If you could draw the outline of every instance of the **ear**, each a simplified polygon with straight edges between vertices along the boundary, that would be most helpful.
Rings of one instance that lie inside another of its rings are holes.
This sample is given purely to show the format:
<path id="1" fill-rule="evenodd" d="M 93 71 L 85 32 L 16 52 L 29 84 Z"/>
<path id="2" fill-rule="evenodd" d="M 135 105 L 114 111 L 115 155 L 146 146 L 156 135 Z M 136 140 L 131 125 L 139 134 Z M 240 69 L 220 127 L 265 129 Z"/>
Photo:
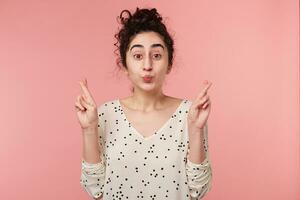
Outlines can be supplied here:
<path id="1" fill-rule="evenodd" d="M 169 74 L 171 72 L 172 66 L 168 66 L 166 74 Z"/>

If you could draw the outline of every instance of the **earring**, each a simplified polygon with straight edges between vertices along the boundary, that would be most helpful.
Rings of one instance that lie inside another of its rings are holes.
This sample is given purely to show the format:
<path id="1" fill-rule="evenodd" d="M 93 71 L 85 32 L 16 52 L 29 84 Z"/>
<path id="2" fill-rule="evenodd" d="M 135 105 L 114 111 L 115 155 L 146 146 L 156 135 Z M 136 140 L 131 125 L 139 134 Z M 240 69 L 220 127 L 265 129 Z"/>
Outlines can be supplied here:
<path id="1" fill-rule="evenodd" d="M 171 71 L 171 67 L 168 67 L 167 72 L 170 72 Z"/>

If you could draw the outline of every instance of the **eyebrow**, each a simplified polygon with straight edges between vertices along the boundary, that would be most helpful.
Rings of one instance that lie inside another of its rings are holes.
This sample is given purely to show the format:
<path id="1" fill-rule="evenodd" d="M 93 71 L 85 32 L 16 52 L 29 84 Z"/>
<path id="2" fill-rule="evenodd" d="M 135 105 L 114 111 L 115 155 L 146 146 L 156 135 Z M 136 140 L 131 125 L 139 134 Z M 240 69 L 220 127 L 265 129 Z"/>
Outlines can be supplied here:
<path id="1" fill-rule="evenodd" d="M 162 44 L 156 43 L 157 44 L 153 44 L 149 47 L 153 48 L 156 47 L 162 47 L 164 50 L 164 46 Z M 142 47 L 143 49 L 144 46 L 140 44 L 136 44 L 134 45 L 130 48 L 130 52 L 134 47 Z"/>

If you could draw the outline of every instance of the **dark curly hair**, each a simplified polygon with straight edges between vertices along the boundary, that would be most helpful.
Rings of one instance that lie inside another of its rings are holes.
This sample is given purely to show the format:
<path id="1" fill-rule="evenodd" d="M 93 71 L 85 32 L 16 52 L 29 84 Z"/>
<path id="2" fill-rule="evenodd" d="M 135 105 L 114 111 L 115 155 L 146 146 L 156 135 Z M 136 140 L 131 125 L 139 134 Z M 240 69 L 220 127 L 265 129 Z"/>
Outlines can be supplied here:
<path id="1" fill-rule="evenodd" d="M 127 68 L 126 61 L 126 53 L 129 47 L 130 42 L 131 42 L 135 35 L 142 32 L 146 32 L 153 31 L 161 35 L 166 46 L 168 51 L 168 58 L 169 66 L 171 67 L 173 63 L 174 42 L 172 38 L 168 32 L 160 14 L 157 12 L 156 8 L 148 9 L 141 9 L 137 7 L 135 13 L 131 14 L 131 11 L 126 10 L 121 11 L 120 16 L 117 17 L 117 21 L 122 24 L 122 28 L 114 36 L 118 41 L 114 44 L 117 48 L 114 52 L 118 57 L 116 62 L 119 67 L 123 67 Z M 127 13 L 127 17 L 122 16 L 125 13 Z"/>

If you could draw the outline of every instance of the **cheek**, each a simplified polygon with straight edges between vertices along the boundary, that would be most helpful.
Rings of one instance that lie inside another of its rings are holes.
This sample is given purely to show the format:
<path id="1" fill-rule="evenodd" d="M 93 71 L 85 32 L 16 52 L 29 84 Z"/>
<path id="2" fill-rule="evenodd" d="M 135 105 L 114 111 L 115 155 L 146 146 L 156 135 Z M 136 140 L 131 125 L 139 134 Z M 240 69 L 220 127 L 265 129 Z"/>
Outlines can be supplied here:
<path id="1" fill-rule="evenodd" d="M 157 73 L 158 72 L 160 76 L 164 76 L 167 71 L 168 67 L 168 60 L 161 60 L 158 64 L 157 69 L 158 69 Z"/>
<path id="2" fill-rule="evenodd" d="M 163 68 L 162 68 L 154 74 L 156 74 L 157 83 L 158 82 L 163 82 L 166 76 L 166 70 L 164 66 Z"/>
<path id="3" fill-rule="evenodd" d="M 129 74 L 129 75 L 134 76 L 137 72 L 138 74 L 137 68 L 138 70 L 138 66 L 136 62 L 131 62 L 133 61 L 129 59 L 128 58 L 126 62 L 127 66 L 127 70 Z"/>
<path id="4" fill-rule="evenodd" d="M 130 59 L 127 55 L 126 58 L 126 63 L 127 67 L 128 67 L 132 65 L 132 62 L 131 57 Z"/>
<path id="5" fill-rule="evenodd" d="M 140 72 L 135 69 L 139 69 L 134 67 L 135 66 L 130 66 L 128 69 L 128 74 L 129 78 L 133 81 L 138 80 L 140 75 L 139 73 Z"/>

